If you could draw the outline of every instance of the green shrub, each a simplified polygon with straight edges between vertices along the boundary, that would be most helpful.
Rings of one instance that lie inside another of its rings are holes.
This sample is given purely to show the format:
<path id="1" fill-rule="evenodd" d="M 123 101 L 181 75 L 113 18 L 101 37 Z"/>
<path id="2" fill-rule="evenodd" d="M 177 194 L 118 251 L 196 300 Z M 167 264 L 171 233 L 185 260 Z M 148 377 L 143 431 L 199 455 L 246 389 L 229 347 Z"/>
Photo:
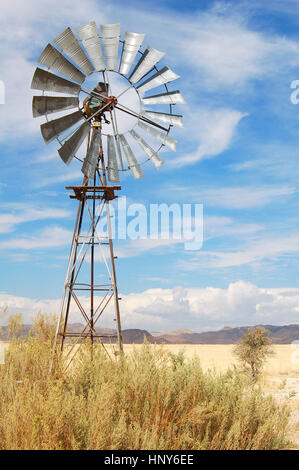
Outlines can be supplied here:
<path id="1" fill-rule="evenodd" d="M 261 373 L 265 363 L 268 357 L 274 354 L 271 339 L 268 337 L 269 333 L 264 327 L 256 327 L 248 329 L 239 342 L 234 346 L 233 352 L 242 366 L 243 372 L 250 376 L 253 382 L 257 381 Z"/>

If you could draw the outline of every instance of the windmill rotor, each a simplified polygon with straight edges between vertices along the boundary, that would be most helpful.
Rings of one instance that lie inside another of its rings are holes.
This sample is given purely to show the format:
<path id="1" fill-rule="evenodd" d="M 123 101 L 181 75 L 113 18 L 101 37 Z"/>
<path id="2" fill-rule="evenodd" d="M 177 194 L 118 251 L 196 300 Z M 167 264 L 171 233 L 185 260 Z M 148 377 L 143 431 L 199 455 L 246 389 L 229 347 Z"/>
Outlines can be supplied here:
<path id="1" fill-rule="evenodd" d="M 166 54 L 148 45 L 142 52 L 142 45 L 145 35 L 138 33 L 126 31 L 122 41 L 121 36 L 120 24 L 102 24 L 99 31 L 95 22 L 78 27 L 74 33 L 69 26 L 45 47 L 38 60 L 40 66 L 36 68 L 32 81 L 31 88 L 43 93 L 38 96 L 34 96 L 32 106 L 34 117 L 45 117 L 46 121 L 41 127 L 42 136 L 46 144 L 56 139 L 59 145 L 58 154 L 68 166 L 74 158 L 79 159 L 77 154 L 86 139 L 91 138 L 89 148 L 99 143 L 99 133 L 93 132 L 94 128 L 101 128 L 102 137 L 106 139 L 106 152 L 104 162 L 110 182 L 119 182 L 121 173 L 130 170 L 134 178 L 140 179 L 144 174 L 140 167 L 150 160 L 156 168 L 160 168 L 163 162 L 158 153 L 164 145 L 171 150 L 176 151 L 177 140 L 169 135 L 173 127 L 183 127 L 183 115 L 173 113 L 173 105 L 186 103 L 178 90 L 171 91 L 168 86 L 180 77 L 166 65 L 159 69 L 159 62 Z M 93 179 L 97 166 L 96 158 L 87 152 L 82 165 L 82 173 L 89 179 Z M 135 106 L 125 98 L 131 93 L 135 93 Z M 148 136 L 160 146 L 155 150 L 147 141 Z M 115 91 L 116 79 L 123 79 L 122 86 Z M 132 123 L 126 128 L 121 128 L 124 121 Z M 138 156 L 133 155 L 137 143 Z M 139 159 L 140 151 L 145 156 Z M 163 110 L 165 104 L 168 109 Z"/>

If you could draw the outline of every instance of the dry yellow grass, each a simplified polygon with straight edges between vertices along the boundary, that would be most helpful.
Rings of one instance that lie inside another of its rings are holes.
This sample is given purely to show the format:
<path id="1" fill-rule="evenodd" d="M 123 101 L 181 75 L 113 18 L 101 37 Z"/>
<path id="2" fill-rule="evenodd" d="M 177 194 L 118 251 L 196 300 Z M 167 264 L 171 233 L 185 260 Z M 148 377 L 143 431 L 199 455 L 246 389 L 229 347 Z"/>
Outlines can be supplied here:
<path id="1" fill-rule="evenodd" d="M 67 375 L 63 377 L 59 374 L 49 382 L 46 378 L 51 348 L 49 342 L 51 327 L 40 317 L 35 329 L 35 336 L 28 341 L 18 340 L 14 345 L 6 344 L 8 363 L 0 368 L 0 385 L 2 402 L 0 417 L 0 448 L 47 448 L 103 448 L 166 449 L 209 448 L 236 449 L 283 448 L 291 439 L 294 448 L 299 448 L 299 394 L 298 365 L 294 360 L 294 348 L 290 345 L 274 345 L 275 355 L 268 360 L 261 381 L 262 389 L 248 387 L 237 370 L 230 372 L 237 363 L 232 353 L 233 345 L 124 345 L 125 359 L 109 361 L 106 355 L 99 354 L 93 368 L 86 354 L 74 362 Z M 285 432 L 288 412 L 284 405 L 291 410 L 291 426 L 288 436 Z M 115 347 L 108 345 L 107 349 L 112 353 Z M 102 417 L 100 421 L 93 419 L 97 414 Z M 278 408 L 270 395 L 279 403 Z M 184 353 L 184 362 L 181 357 L 180 352 Z"/>
<path id="2" fill-rule="evenodd" d="M 298 355 L 299 344 L 295 350 L 294 345 L 288 344 L 283 345 L 273 345 L 274 355 L 267 360 L 260 383 L 265 394 L 271 394 L 280 404 L 286 404 L 291 409 L 290 430 L 290 436 L 295 448 L 299 450 L 299 353 Z M 214 369 L 219 372 L 223 372 L 235 365 L 237 366 L 237 361 L 232 352 L 234 345 L 214 345 L 169 344 L 163 345 L 163 349 L 177 355 L 182 350 L 186 359 L 191 359 L 197 356 L 200 360 L 201 366 L 204 371 Z M 142 346 L 140 345 L 124 345 L 125 354 L 132 354 Z M 154 348 L 161 348 L 155 344 Z"/>
<path id="3" fill-rule="evenodd" d="M 197 355 L 191 360 L 151 345 L 137 346 L 112 362 L 102 351 L 101 347 L 95 348 L 93 362 L 90 361 L 89 346 L 83 346 L 66 374 L 62 373 L 61 358 L 57 357 L 52 377 L 48 377 L 48 367 L 51 354 L 51 343 L 46 332 L 38 331 L 27 340 L 15 340 L 7 346 L 6 363 L 0 367 L 0 449 L 167 449 L 171 450 L 222 449 L 282 449 L 289 446 L 288 426 L 289 412 L 285 406 L 277 404 L 271 396 L 263 394 L 259 387 L 254 386 L 236 370 L 224 372 L 205 372 L 202 368 Z"/>
<path id="4" fill-rule="evenodd" d="M 290 430 L 290 438 L 293 442 L 294 448 L 299 449 L 299 353 L 298 355 L 299 344 L 295 350 L 294 345 L 288 344 L 282 345 L 273 345 L 274 355 L 267 360 L 260 383 L 265 394 L 272 395 L 279 403 L 287 405 L 291 409 Z M 233 353 L 233 345 L 203 345 L 181 344 L 164 344 L 161 349 L 177 355 L 182 350 L 186 359 L 190 360 L 195 357 L 200 358 L 201 367 L 206 373 L 210 368 L 223 373 L 238 363 Z M 140 349 L 143 345 L 138 345 L 124 344 L 124 352 L 129 355 L 133 354 Z M 160 349 L 161 345 L 152 345 L 153 349 Z M 112 352 L 113 347 L 109 346 L 106 348 Z"/>

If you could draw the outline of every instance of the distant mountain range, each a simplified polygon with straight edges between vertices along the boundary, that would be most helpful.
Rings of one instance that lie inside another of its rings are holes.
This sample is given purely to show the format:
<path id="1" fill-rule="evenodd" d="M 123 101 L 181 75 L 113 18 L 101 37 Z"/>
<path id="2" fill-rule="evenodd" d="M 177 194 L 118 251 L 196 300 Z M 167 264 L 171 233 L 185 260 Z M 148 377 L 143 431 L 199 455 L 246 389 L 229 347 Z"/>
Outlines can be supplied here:
<path id="1" fill-rule="evenodd" d="M 138 344 L 143 343 L 145 338 L 150 343 L 155 343 L 160 344 L 164 343 L 169 344 L 232 344 L 237 343 L 250 327 L 246 326 L 244 327 L 225 327 L 220 330 L 198 333 L 191 330 L 182 328 L 177 330 L 165 332 L 153 332 L 151 333 L 146 330 L 136 329 L 128 329 L 122 331 L 124 344 Z M 296 340 L 299 340 L 299 325 L 296 324 L 292 325 L 275 326 L 271 325 L 257 325 L 262 326 L 270 332 L 270 337 L 274 344 L 289 344 Z M 69 331 L 74 332 L 80 332 L 85 327 L 79 323 L 69 325 Z M 116 334 L 114 329 L 97 328 L 98 334 L 109 335 Z M 7 326 L 2 327 L 2 339 L 7 340 Z M 28 335 L 32 325 L 24 325 L 24 336 Z M 104 343 L 115 342 L 116 338 L 105 338 Z"/>
<path id="2" fill-rule="evenodd" d="M 181 329 L 164 333 L 153 333 L 152 335 L 157 339 L 164 339 L 166 343 L 179 344 L 234 344 L 238 342 L 250 327 L 247 326 L 243 327 L 233 327 L 235 328 L 225 327 L 222 330 L 197 333 L 190 330 Z M 299 339 L 299 325 L 293 324 L 295 325 L 272 326 L 274 325 L 258 325 L 263 327 L 270 332 L 270 337 L 273 343 L 278 344 L 289 344 L 294 341 Z"/>

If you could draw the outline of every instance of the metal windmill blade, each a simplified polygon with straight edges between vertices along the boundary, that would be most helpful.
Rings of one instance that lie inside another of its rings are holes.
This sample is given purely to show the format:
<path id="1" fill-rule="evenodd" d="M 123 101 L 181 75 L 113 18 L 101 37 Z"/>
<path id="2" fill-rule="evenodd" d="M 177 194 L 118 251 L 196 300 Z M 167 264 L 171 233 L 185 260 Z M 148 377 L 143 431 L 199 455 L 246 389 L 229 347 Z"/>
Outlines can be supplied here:
<path id="1" fill-rule="evenodd" d="M 165 54 L 164 52 L 159 51 L 155 49 L 148 45 L 143 55 L 137 64 L 129 78 L 132 83 L 136 83 L 150 71 L 154 67 L 156 63 L 158 63 Z"/>
<path id="2" fill-rule="evenodd" d="M 117 152 L 117 154 L 119 161 L 120 168 L 123 172 L 125 168 L 124 167 L 122 155 L 120 142 L 119 139 L 119 135 L 117 134 L 113 137 L 115 137 L 115 141 Z"/>
<path id="3" fill-rule="evenodd" d="M 181 94 L 178 90 L 177 91 L 169 92 L 151 96 L 142 98 L 142 102 L 145 104 L 178 104 L 178 103 L 182 104 L 186 104 L 186 103 Z"/>
<path id="4" fill-rule="evenodd" d="M 39 63 L 60 74 L 65 76 L 78 83 L 82 84 L 85 79 L 85 75 L 70 62 L 56 49 L 50 44 L 48 44 L 40 56 L 38 60 Z"/>
<path id="5" fill-rule="evenodd" d="M 137 141 L 140 146 L 148 156 L 156 168 L 159 169 L 165 162 L 147 143 L 133 128 L 130 132 L 131 136 Z"/>
<path id="6" fill-rule="evenodd" d="M 119 73 L 124 75 L 128 73 L 145 36 L 144 34 L 140 34 L 132 32 L 126 32 L 123 47 L 120 64 Z"/>
<path id="7" fill-rule="evenodd" d="M 79 99 L 77 98 L 64 97 L 34 96 L 32 104 L 33 117 L 38 117 L 74 108 L 79 107 Z"/>
<path id="8" fill-rule="evenodd" d="M 64 144 L 58 151 L 61 158 L 65 164 L 69 165 L 72 160 L 75 156 L 80 147 L 90 131 L 90 126 L 88 122 L 85 122 L 72 136 L 71 138 L 67 140 Z"/>
<path id="9" fill-rule="evenodd" d="M 164 84 L 170 82 L 179 78 L 180 76 L 174 73 L 169 67 L 166 66 L 163 68 L 148 79 L 144 82 L 136 87 L 138 91 L 143 93 L 151 89 Z"/>
<path id="10" fill-rule="evenodd" d="M 92 133 L 90 144 L 81 170 L 84 175 L 90 179 L 94 179 L 95 172 L 98 164 L 99 154 L 102 144 L 102 140 L 101 131 L 97 128 L 93 128 Z"/>
<path id="11" fill-rule="evenodd" d="M 152 119 L 156 119 L 162 122 L 168 123 L 169 125 L 174 126 L 183 127 L 183 117 L 182 115 L 178 115 L 165 113 L 156 112 L 147 110 L 143 110 L 141 114 L 146 117 Z"/>
<path id="12" fill-rule="evenodd" d="M 89 23 L 76 29 L 77 33 L 85 48 L 94 66 L 97 71 L 101 71 L 105 70 L 105 63 L 100 43 L 96 24 L 93 20 Z"/>
<path id="13" fill-rule="evenodd" d="M 153 127 L 146 124 L 142 121 L 138 120 L 138 126 L 152 136 L 158 140 L 164 145 L 171 149 L 171 150 L 176 151 L 176 146 L 178 142 L 176 139 L 174 139 Z"/>
<path id="14" fill-rule="evenodd" d="M 120 182 L 118 166 L 117 161 L 116 151 L 114 141 L 114 137 L 108 134 L 107 138 L 107 142 L 108 162 L 108 177 L 109 181 L 113 182 L 118 183 Z"/>
<path id="15" fill-rule="evenodd" d="M 54 39 L 54 43 L 67 55 L 68 55 L 73 62 L 87 75 L 90 75 L 95 70 L 88 58 L 81 47 L 72 30 L 69 27 Z"/>
<path id="16" fill-rule="evenodd" d="M 61 118 L 47 122 L 41 126 L 41 132 L 45 142 L 47 144 L 51 142 L 61 134 L 71 127 L 75 124 L 84 119 L 81 111 L 77 111 Z"/>
<path id="17" fill-rule="evenodd" d="M 104 47 L 105 56 L 107 68 L 109 70 L 114 70 L 117 68 L 118 56 L 118 52 L 120 33 L 120 22 L 115 24 L 101 24 L 102 39 Z"/>
<path id="18" fill-rule="evenodd" d="M 144 177 L 144 175 L 140 167 L 134 154 L 133 153 L 131 148 L 123 134 L 118 136 L 121 142 L 124 152 L 128 162 L 128 164 L 134 178 L 137 179 Z"/>
<path id="19" fill-rule="evenodd" d="M 31 89 L 52 92 L 64 93 L 74 95 L 78 95 L 80 91 L 80 85 L 74 83 L 53 74 L 45 70 L 37 67 L 32 80 Z"/>

